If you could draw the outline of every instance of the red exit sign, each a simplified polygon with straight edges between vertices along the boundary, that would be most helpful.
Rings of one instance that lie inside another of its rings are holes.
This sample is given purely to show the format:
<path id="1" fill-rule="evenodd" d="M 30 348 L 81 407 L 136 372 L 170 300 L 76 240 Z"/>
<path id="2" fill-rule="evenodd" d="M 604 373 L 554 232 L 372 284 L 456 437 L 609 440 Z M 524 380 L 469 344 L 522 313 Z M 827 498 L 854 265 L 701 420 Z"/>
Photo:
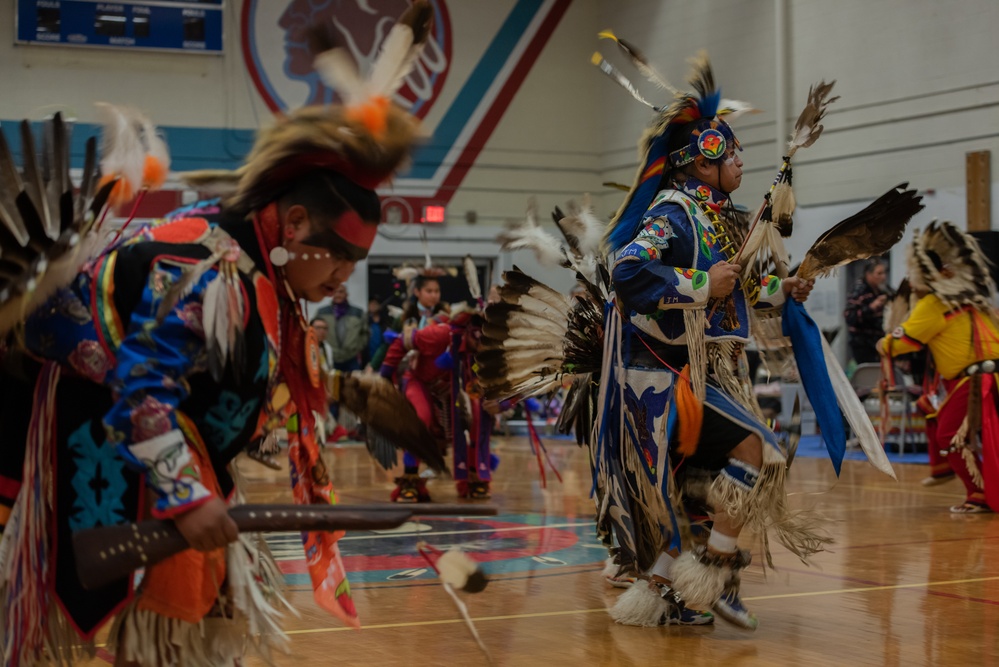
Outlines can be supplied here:
<path id="1" fill-rule="evenodd" d="M 445 206 L 439 205 L 425 205 L 423 208 L 423 212 L 421 218 L 421 223 L 430 224 L 440 224 L 445 222 Z"/>

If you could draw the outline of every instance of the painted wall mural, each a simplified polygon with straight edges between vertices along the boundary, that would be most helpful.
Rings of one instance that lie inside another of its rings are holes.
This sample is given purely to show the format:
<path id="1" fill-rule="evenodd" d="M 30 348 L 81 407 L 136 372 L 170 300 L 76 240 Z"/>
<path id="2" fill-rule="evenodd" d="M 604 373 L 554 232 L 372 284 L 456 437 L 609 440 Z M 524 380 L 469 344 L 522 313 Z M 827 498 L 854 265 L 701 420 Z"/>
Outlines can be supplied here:
<path id="1" fill-rule="evenodd" d="M 383 198 L 386 219 L 402 222 L 418 222 L 426 205 L 446 206 L 477 157 L 572 0 L 515 0 L 501 22 L 461 27 L 474 33 L 476 41 L 486 46 L 472 67 L 453 68 L 455 53 L 450 12 L 445 0 L 431 0 L 435 14 L 433 34 L 415 70 L 407 79 L 396 100 L 426 122 L 429 139 L 415 154 L 410 170 L 398 178 Z M 335 102 L 337 92 L 326 87 L 312 70 L 305 30 L 310 21 L 330 20 L 363 70 L 374 59 L 390 27 L 411 3 L 407 0 L 245 0 L 241 20 L 243 58 L 253 84 L 267 106 L 276 113 L 308 104 Z"/>

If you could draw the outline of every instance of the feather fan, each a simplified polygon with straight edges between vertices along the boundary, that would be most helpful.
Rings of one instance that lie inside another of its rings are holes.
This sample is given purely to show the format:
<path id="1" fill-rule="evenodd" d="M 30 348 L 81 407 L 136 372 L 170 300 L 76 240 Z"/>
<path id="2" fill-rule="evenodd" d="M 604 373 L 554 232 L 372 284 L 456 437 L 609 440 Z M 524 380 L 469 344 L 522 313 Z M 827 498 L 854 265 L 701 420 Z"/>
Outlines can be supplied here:
<path id="1" fill-rule="evenodd" d="M 923 205 L 915 190 L 907 190 L 908 183 L 904 183 L 890 190 L 864 209 L 837 224 L 819 237 L 806 254 L 796 274 L 803 279 L 812 279 L 826 274 L 838 267 L 854 261 L 885 253 L 902 238 L 906 226 L 913 216 L 923 209 Z"/>
<path id="2" fill-rule="evenodd" d="M 343 376 L 340 392 L 340 402 L 380 437 L 392 443 L 396 448 L 406 450 L 436 471 L 445 473 L 448 469 L 437 440 L 420 420 L 412 406 L 393 384 L 377 375 L 368 376 L 357 373 Z"/>

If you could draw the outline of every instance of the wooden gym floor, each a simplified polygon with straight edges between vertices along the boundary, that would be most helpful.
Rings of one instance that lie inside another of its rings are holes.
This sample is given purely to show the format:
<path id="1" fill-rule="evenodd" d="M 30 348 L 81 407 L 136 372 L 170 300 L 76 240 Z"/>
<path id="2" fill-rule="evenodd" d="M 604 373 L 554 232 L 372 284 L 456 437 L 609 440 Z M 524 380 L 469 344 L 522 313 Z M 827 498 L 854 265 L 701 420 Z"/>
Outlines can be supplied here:
<path id="1" fill-rule="evenodd" d="M 341 544 L 364 629 L 344 630 L 313 603 L 297 535 L 276 535 L 269 540 L 290 583 L 289 598 L 302 617 L 289 619 L 291 654 L 277 656 L 277 665 L 412 666 L 487 665 L 443 588 L 415 552 L 417 538 L 443 548 L 459 544 L 484 564 L 492 579 L 484 592 L 463 597 L 495 664 L 559 666 L 732 665 L 999 665 L 999 517 L 988 515 L 952 516 L 946 509 L 964 498 L 959 480 L 927 489 L 919 484 L 928 467 L 897 464 L 898 483 L 879 474 L 865 462 L 846 461 L 838 483 L 827 460 L 797 459 L 789 475 L 794 506 L 815 507 L 830 519 L 827 529 L 836 543 L 806 566 L 776 544 L 773 551 L 777 570 L 763 573 L 754 547 L 755 562 L 743 576 L 743 594 L 761 622 L 757 633 L 745 633 L 719 620 L 713 627 L 645 629 L 615 625 L 605 611 L 620 593 L 603 582 L 600 572 L 605 553 L 593 535 L 586 454 L 568 441 L 548 441 L 549 451 L 564 480 L 560 483 L 549 471 L 547 489 L 540 488 L 537 464 L 524 438 L 496 438 L 495 450 L 501 458 L 491 501 L 502 514 L 484 519 L 434 518 L 395 532 L 349 534 Z M 375 466 L 361 445 L 342 445 L 327 450 L 341 500 L 344 504 L 388 500 L 392 476 Z M 245 459 L 240 465 L 249 482 L 249 496 L 253 502 L 286 502 L 290 497 L 286 475 Z M 432 480 L 429 485 L 435 501 L 456 502 L 454 487 L 448 480 Z M 266 664 L 250 657 L 246 665 Z"/>

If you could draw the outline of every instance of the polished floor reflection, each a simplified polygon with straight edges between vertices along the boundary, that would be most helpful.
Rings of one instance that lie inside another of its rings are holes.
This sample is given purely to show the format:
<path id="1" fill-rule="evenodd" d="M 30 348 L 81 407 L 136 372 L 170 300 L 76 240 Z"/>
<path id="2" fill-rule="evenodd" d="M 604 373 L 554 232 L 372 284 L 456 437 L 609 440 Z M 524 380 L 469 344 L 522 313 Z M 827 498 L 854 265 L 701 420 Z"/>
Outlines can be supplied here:
<path id="1" fill-rule="evenodd" d="M 756 562 L 744 576 L 743 592 L 761 622 L 757 633 L 748 634 L 719 622 L 715 627 L 644 629 L 614 625 L 605 612 L 620 592 L 605 585 L 599 573 L 604 553 L 593 536 L 586 453 L 565 440 L 549 443 L 549 451 L 564 480 L 560 483 L 549 473 L 547 488 L 541 489 L 536 461 L 523 438 L 500 438 L 496 448 L 501 458 L 491 503 L 499 507 L 502 515 L 485 519 L 437 518 L 407 525 L 404 531 L 350 534 L 342 543 L 364 629 L 355 632 L 338 627 L 312 603 L 296 536 L 274 535 L 269 539 L 291 586 L 290 598 L 302 616 L 288 621 L 293 640 L 290 655 L 277 657 L 277 665 L 486 665 L 448 595 L 415 552 L 419 538 L 442 548 L 462 544 L 492 575 L 486 591 L 463 597 L 495 665 L 589 665 L 642 666 L 656 664 L 715 665 L 990 665 L 999 658 L 999 517 L 950 515 L 946 509 L 963 498 L 959 481 L 927 489 L 919 484 L 926 466 L 898 465 L 898 483 L 880 475 L 866 463 L 846 461 L 838 482 L 827 460 L 797 459 L 789 477 L 796 507 L 814 507 L 827 516 L 835 544 L 807 566 L 777 546 L 774 553 L 777 570 L 764 573 Z M 387 500 L 393 477 L 373 464 L 361 445 L 344 445 L 327 450 L 343 504 Z M 241 463 L 253 502 L 285 502 L 290 498 L 286 476 L 248 460 Z M 436 501 L 455 502 L 454 486 L 442 479 L 429 483 Z M 264 665 L 253 657 L 245 664 Z"/>

